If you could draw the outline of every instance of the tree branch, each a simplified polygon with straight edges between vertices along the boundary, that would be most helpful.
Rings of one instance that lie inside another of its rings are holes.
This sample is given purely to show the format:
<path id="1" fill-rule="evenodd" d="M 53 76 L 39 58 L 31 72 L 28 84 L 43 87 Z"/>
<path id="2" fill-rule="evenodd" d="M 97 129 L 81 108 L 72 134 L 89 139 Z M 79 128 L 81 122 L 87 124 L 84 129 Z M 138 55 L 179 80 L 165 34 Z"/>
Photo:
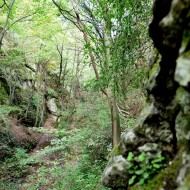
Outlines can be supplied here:
<path id="1" fill-rule="evenodd" d="M 68 20 L 73 24 L 79 29 L 79 27 L 73 19 L 77 20 L 75 19 L 77 18 L 68 11 L 63 9 L 62 9 L 60 5 L 54 0 L 52 0 L 52 1 L 58 9 L 59 11 L 66 20 Z M 63 13 L 65 13 L 69 16 L 67 16 Z M 69 18 L 70 15 L 71 18 Z"/>
<path id="2" fill-rule="evenodd" d="M 30 69 L 31 71 L 36 72 L 36 70 L 26 63 L 24 64 L 26 68 Z"/>
<path id="3" fill-rule="evenodd" d="M 29 15 L 27 15 L 18 19 L 11 24 L 5 31 L 5 32 L 9 30 L 12 26 L 18 22 L 20 22 L 22 20 L 32 16 L 36 14 L 38 12 L 35 12 Z"/>
<path id="4" fill-rule="evenodd" d="M 126 118 L 127 118 L 132 115 L 128 112 L 120 108 L 120 107 L 117 103 L 116 105 L 118 110 L 121 116 L 125 117 Z"/>
<path id="5" fill-rule="evenodd" d="M 81 21 L 78 9 L 77 8 L 74 1 L 72 1 L 73 6 L 76 16 L 78 25 L 80 29 L 80 30 L 83 34 L 84 39 L 87 45 L 90 45 L 90 41 L 88 36 L 86 32 L 85 33 L 85 28 L 83 23 Z M 93 54 L 91 50 L 89 49 L 88 48 L 89 54 L 89 56 L 91 60 L 93 69 L 97 80 L 100 81 L 100 77 L 97 69 L 95 59 Z M 108 94 L 105 88 L 101 85 L 100 84 L 100 88 L 103 93 L 107 96 L 108 96 Z"/>
<path id="6" fill-rule="evenodd" d="M 1 48 L 3 39 L 6 31 L 6 27 L 7 27 L 10 16 L 11 11 L 13 6 L 15 2 L 15 0 L 12 0 L 9 7 L 7 16 L 3 29 L 1 34 L 0 35 L 0 50 Z"/>

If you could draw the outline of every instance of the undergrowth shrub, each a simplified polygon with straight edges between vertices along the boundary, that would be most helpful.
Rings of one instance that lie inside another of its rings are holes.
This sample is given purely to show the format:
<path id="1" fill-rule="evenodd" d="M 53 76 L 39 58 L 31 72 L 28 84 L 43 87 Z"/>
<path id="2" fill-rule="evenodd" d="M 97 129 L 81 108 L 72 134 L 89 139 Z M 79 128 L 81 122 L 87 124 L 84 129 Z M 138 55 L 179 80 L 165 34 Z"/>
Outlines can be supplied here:
<path id="1" fill-rule="evenodd" d="M 8 158 L 2 163 L 1 164 L 0 176 L 1 176 L 2 183 L 5 182 L 13 182 L 19 179 L 20 180 L 26 176 L 29 172 L 27 164 L 25 163 L 25 159 L 28 158 L 28 154 L 27 154 L 25 149 L 20 148 L 16 148 L 13 153 L 12 157 Z"/>
<path id="2" fill-rule="evenodd" d="M 1 105 L 0 108 L 0 120 L 1 126 L 5 126 L 5 127 L 10 124 L 11 120 L 10 122 L 11 117 L 10 116 L 15 114 L 16 112 L 17 114 L 22 111 L 21 110 L 19 107 L 13 106 Z"/>
<path id="3" fill-rule="evenodd" d="M 18 184 L 11 182 L 0 182 L 0 189 L 3 190 L 19 190 L 19 184 Z"/>
<path id="4" fill-rule="evenodd" d="M 28 175 L 24 170 L 29 166 L 35 169 L 35 172 L 27 177 L 29 181 L 23 186 L 28 190 L 37 190 L 41 188 L 49 190 L 60 190 L 64 189 L 73 190 L 104 190 L 109 189 L 102 186 L 100 182 L 103 170 L 107 163 L 107 157 L 111 151 L 111 123 L 109 110 L 109 106 L 105 103 L 106 99 L 96 95 L 90 96 L 88 101 L 79 102 L 74 105 L 70 105 L 70 109 L 65 110 L 58 124 L 58 128 L 48 132 L 47 129 L 41 128 L 32 128 L 43 133 L 48 134 L 53 132 L 54 138 L 49 145 L 35 153 L 34 155 L 27 156 L 23 153 L 15 154 L 14 158 L 20 157 L 19 165 L 16 169 L 22 174 Z M 133 124 L 134 120 L 132 117 L 127 120 L 123 118 L 121 121 L 123 128 L 129 127 Z M 73 121 L 74 117 L 74 128 L 69 127 Z"/>
<path id="5" fill-rule="evenodd" d="M 74 157 L 71 163 L 66 165 L 64 170 L 64 174 L 62 184 L 62 189 L 66 189 L 79 190 L 79 189 L 86 190 L 92 189 L 99 190 L 103 190 L 108 188 L 103 187 L 100 182 L 102 174 L 103 169 L 107 162 L 107 156 L 111 149 L 111 125 L 108 104 L 107 106 L 103 100 L 99 98 L 95 98 L 92 100 L 87 102 L 83 102 L 79 104 L 76 108 L 76 126 L 79 130 L 68 138 L 68 144 L 71 148 L 71 152 L 75 152 Z"/>
<path id="6" fill-rule="evenodd" d="M 101 177 L 102 173 L 102 169 L 101 166 L 97 165 L 90 165 L 87 167 L 89 168 L 84 171 L 84 163 L 86 166 L 87 161 L 84 157 L 83 160 L 83 161 L 76 166 L 68 165 L 66 165 L 65 171 L 63 176 L 64 180 L 62 182 L 62 189 L 79 190 L 88 190 L 92 189 L 97 190 L 104 190 L 109 189 L 104 187 L 103 187 L 100 182 Z"/>
<path id="7" fill-rule="evenodd" d="M 29 180 L 30 178 L 31 183 L 25 185 L 27 190 L 36 190 L 40 188 L 44 188 L 48 190 L 56 189 L 60 190 L 64 189 L 73 190 L 106 190 L 107 188 L 103 187 L 100 182 L 103 170 L 107 162 L 107 156 L 111 148 L 111 127 L 109 112 L 105 104 L 101 99 L 98 98 L 88 102 L 82 102 L 76 105 L 75 112 L 71 113 L 76 119 L 75 124 L 76 128 L 72 130 L 68 130 L 68 126 L 61 123 L 55 133 L 57 138 L 52 141 L 51 145 L 38 152 L 33 160 L 40 160 L 39 156 L 46 156 L 51 153 L 56 154 L 57 150 L 62 156 L 58 156 L 52 161 L 46 160 L 46 163 L 39 167 L 35 175 L 30 175 Z M 64 117 L 71 114 L 69 109 L 69 113 L 65 113 Z M 30 157 L 27 163 L 33 162 Z"/>
<path id="8" fill-rule="evenodd" d="M 141 185 L 148 181 L 150 179 L 158 173 L 163 169 L 164 169 L 166 165 L 165 164 L 164 162 L 165 158 L 160 154 L 155 155 L 152 159 L 148 153 L 144 152 L 142 152 L 142 153 L 136 156 L 131 152 L 129 152 L 127 159 L 129 162 L 128 171 L 131 176 L 128 183 L 130 184 L 128 185 L 133 185 L 136 183 L 140 184 Z"/>

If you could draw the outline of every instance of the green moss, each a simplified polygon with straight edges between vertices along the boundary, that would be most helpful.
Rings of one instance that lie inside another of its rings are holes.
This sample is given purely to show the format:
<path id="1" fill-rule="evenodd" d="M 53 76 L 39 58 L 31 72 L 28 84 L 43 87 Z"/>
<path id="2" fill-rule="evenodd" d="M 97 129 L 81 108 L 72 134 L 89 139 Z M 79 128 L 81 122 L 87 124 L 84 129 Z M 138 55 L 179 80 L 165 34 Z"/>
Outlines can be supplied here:
<path id="1" fill-rule="evenodd" d="M 190 103 L 189 98 L 190 98 L 190 94 L 182 87 L 179 87 L 177 90 L 176 94 L 176 98 L 175 98 L 178 103 L 183 107 Z"/>
<path id="2" fill-rule="evenodd" d="M 156 59 L 154 63 L 153 64 L 152 69 L 150 69 L 149 74 L 148 81 L 146 83 L 146 88 L 150 90 L 156 85 L 156 79 L 160 71 L 160 67 L 159 65 L 161 58 L 160 54 Z"/>
<path id="3" fill-rule="evenodd" d="M 163 170 L 157 175 L 153 178 L 149 180 L 147 184 L 141 185 L 139 185 L 137 184 L 130 188 L 130 190 L 160 190 L 164 185 L 165 189 L 176 189 L 177 187 L 176 180 L 178 172 L 181 166 L 181 150 L 174 160 L 170 166 L 164 170 Z"/>
<path id="4" fill-rule="evenodd" d="M 116 144 L 112 151 L 108 156 L 108 159 L 112 157 L 113 156 L 117 156 L 122 154 L 120 148 L 119 147 L 119 143 L 117 146 Z"/>
<path id="5" fill-rule="evenodd" d="M 115 146 L 112 152 L 112 155 L 117 155 L 115 156 L 120 155 L 121 155 L 121 151 L 119 147 L 119 144 Z"/>
<path id="6" fill-rule="evenodd" d="M 154 53 L 156 56 L 152 65 L 152 67 L 149 72 L 149 76 L 153 75 L 151 74 L 155 75 L 155 72 L 157 74 L 159 72 L 160 68 L 159 64 L 161 60 L 161 56 L 158 52 L 156 48 L 154 51 Z"/>
<path id="7" fill-rule="evenodd" d="M 4 86 L 2 82 L 0 82 L 0 104 L 8 104 L 8 95 Z"/>
<path id="8" fill-rule="evenodd" d="M 179 190 L 189 190 L 190 188 L 190 173 L 186 178 L 184 184 Z"/>

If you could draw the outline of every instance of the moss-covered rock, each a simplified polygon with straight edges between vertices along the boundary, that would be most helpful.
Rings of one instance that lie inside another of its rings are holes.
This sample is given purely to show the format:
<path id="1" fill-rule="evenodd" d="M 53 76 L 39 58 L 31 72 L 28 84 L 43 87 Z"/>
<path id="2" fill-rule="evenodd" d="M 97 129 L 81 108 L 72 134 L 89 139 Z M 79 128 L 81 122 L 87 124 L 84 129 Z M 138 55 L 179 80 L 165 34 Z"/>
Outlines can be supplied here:
<path id="1" fill-rule="evenodd" d="M 109 162 L 106 169 L 105 168 L 104 174 L 106 177 L 102 179 L 102 183 L 107 186 L 113 188 L 126 189 L 128 181 L 125 179 L 129 179 L 129 175 L 127 171 L 129 163 L 126 159 L 121 156 L 112 156 L 112 157 Z"/>
<path id="2" fill-rule="evenodd" d="M 147 166 L 153 164 L 152 156 L 159 154 L 165 158 L 161 164 L 167 167 L 155 176 L 156 172 L 151 174 L 147 183 L 141 186 L 137 185 L 129 188 L 133 190 L 171 190 L 175 189 L 184 190 L 190 189 L 190 179 L 189 175 L 190 171 L 190 44 L 190 0 L 172 0 L 168 1 L 162 0 L 157 0 L 154 2 L 153 19 L 149 27 L 149 33 L 158 51 L 156 54 L 146 85 L 147 92 L 147 103 L 139 117 L 138 121 L 133 129 L 123 134 L 121 140 L 119 150 L 121 150 L 122 159 L 127 159 L 129 154 L 134 155 L 134 158 L 143 154 L 147 154 Z M 122 186 L 127 185 L 123 188 L 128 189 L 130 184 L 134 184 L 135 180 L 131 183 L 131 177 L 130 172 L 124 167 L 120 167 L 120 162 L 112 158 L 104 172 L 103 179 L 104 185 L 115 189 L 119 189 L 122 180 Z M 133 163 L 132 173 L 141 175 L 145 170 L 139 170 L 140 166 L 140 162 Z M 182 147 L 177 156 L 176 155 L 179 145 Z M 126 162 L 126 166 L 130 164 Z M 117 163 L 117 167 L 113 166 Z M 116 174 L 119 170 L 119 175 Z"/>

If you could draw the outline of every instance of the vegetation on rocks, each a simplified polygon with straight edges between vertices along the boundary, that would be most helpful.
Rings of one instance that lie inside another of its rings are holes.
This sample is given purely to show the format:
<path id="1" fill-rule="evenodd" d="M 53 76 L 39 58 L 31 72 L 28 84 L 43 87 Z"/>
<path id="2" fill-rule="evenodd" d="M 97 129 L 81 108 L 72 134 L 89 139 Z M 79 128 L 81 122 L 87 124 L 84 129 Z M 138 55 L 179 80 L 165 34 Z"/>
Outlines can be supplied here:
<path id="1" fill-rule="evenodd" d="M 0 190 L 106 190 L 110 189 L 119 190 L 125 189 L 136 190 L 174 190 L 189 190 L 189 170 L 190 166 L 189 153 L 189 142 L 190 138 L 189 125 L 190 95 L 189 84 L 190 80 L 189 39 L 189 13 L 190 3 L 186 0 L 154 0 L 135 1 L 129 0 L 49 0 L 0 0 L 0 169 Z"/>

